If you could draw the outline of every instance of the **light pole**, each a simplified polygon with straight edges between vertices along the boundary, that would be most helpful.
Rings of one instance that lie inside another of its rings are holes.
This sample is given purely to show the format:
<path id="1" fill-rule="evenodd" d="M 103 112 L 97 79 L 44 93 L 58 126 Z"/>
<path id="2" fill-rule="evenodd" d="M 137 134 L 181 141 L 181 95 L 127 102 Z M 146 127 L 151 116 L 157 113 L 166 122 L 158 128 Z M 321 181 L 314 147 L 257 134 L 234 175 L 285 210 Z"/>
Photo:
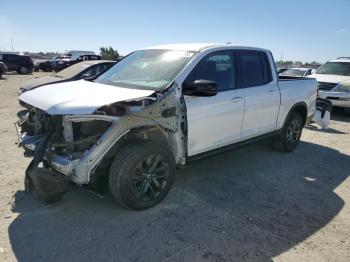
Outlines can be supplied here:
<path id="1" fill-rule="evenodd" d="M 12 48 L 12 52 L 14 52 L 14 39 L 12 38 L 10 39 Z"/>

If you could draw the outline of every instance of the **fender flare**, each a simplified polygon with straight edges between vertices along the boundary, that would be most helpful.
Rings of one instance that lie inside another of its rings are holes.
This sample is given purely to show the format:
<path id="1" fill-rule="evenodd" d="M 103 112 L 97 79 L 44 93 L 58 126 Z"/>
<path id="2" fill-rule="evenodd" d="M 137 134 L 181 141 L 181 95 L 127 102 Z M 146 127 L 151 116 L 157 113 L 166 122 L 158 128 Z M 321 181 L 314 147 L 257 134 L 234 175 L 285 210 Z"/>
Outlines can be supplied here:
<path id="1" fill-rule="evenodd" d="M 291 113 L 294 112 L 297 107 L 304 107 L 306 113 L 305 116 L 301 116 L 306 118 L 304 120 L 303 118 L 303 123 L 305 126 L 305 122 L 307 118 L 308 113 L 308 109 L 307 104 L 303 101 L 299 101 L 301 102 L 298 102 L 292 106 L 285 118 L 283 124 L 282 128 L 284 127 L 286 122 L 290 116 Z"/>

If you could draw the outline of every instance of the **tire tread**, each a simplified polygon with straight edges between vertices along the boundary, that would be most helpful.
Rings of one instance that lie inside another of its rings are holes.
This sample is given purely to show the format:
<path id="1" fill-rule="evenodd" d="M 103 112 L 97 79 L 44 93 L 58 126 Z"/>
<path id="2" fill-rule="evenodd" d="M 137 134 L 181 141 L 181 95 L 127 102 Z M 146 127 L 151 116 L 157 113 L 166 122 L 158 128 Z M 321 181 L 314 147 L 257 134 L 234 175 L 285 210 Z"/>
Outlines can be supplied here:
<path id="1" fill-rule="evenodd" d="M 135 209 L 139 210 L 147 208 L 136 204 L 138 203 L 127 203 L 123 197 L 121 193 L 122 187 L 127 185 L 123 184 L 124 180 L 121 174 L 126 174 L 133 166 L 133 164 L 139 156 L 138 152 L 143 152 L 143 151 L 152 149 L 156 147 L 160 150 L 165 154 L 169 156 L 169 152 L 163 147 L 162 147 L 153 141 L 134 140 L 134 141 L 129 142 L 123 147 L 120 150 L 117 154 L 110 168 L 109 175 L 109 185 L 110 191 L 114 199 L 120 204 L 124 207 L 130 209 Z M 174 163 L 168 163 L 172 165 L 170 168 L 172 168 L 171 173 L 174 169 L 175 165 Z M 155 203 L 157 203 L 163 199 L 161 198 Z M 172 182 L 170 181 L 170 187 Z"/>

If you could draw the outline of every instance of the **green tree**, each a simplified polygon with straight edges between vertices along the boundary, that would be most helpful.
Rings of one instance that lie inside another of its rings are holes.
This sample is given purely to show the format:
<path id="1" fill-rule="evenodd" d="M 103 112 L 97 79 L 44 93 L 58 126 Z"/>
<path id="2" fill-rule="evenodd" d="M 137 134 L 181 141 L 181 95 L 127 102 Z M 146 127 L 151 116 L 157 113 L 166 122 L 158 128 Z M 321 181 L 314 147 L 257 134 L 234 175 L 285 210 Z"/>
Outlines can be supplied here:
<path id="1" fill-rule="evenodd" d="M 109 47 L 101 47 L 100 50 L 101 59 L 106 60 L 117 60 L 119 56 L 119 54 L 117 50 L 115 50 L 111 47 L 107 48 Z"/>

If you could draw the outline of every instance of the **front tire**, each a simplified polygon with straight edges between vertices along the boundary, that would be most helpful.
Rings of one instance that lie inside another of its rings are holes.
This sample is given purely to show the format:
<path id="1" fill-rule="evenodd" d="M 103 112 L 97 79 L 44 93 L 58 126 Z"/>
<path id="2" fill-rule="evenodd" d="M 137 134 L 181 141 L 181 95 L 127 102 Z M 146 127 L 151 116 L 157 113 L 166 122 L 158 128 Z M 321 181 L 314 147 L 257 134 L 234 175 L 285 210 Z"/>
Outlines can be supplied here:
<path id="1" fill-rule="evenodd" d="M 284 125 L 280 134 L 273 139 L 273 145 L 276 150 L 283 152 L 292 152 L 297 146 L 300 140 L 301 135 L 303 126 L 303 122 L 301 117 L 300 114 L 296 113 L 297 112 L 292 112 L 288 117 L 288 118 Z"/>
<path id="2" fill-rule="evenodd" d="M 128 208 L 137 210 L 141 210 L 149 208 L 157 204 L 167 195 L 174 180 L 175 172 L 175 164 L 172 154 L 164 147 L 156 142 L 150 141 L 133 141 L 121 149 L 117 154 L 111 166 L 109 174 L 109 187 L 112 195 L 119 203 Z"/>

